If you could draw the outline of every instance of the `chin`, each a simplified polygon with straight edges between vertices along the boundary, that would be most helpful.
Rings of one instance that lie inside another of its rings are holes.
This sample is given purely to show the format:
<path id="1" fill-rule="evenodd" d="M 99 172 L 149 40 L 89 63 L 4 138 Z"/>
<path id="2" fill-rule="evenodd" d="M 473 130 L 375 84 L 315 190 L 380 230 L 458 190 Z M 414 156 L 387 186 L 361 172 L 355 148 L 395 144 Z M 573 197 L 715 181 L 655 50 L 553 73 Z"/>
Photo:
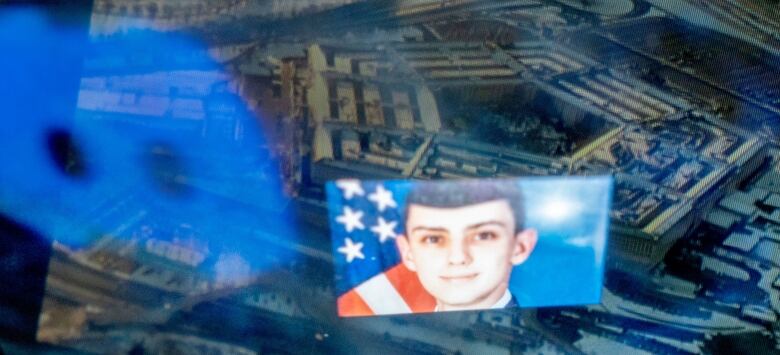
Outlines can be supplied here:
<path id="1" fill-rule="evenodd" d="M 438 298 L 445 303 L 451 306 L 458 307 L 468 307 L 472 305 L 478 301 L 478 296 L 469 295 L 468 297 L 460 296 L 462 297 L 446 297 Z"/>

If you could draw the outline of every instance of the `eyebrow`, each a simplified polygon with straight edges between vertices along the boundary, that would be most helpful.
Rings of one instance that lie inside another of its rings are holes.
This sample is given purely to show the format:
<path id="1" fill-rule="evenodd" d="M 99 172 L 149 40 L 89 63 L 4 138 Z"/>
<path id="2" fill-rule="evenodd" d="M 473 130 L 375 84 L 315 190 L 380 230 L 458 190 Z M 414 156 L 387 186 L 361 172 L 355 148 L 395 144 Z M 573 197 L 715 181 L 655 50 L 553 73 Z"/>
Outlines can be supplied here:
<path id="1" fill-rule="evenodd" d="M 420 226 L 413 228 L 411 231 L 411 233 L 413 233 L 418 230 L 424 230 L 440 232 L 447 232 L 449 231 L 445 228 L 441 227 L 433 227 Z"/>
<path id="2" fill-rule="evenodd" d="M 497 225 L 502 227 L 506 227 L 506 226 L 503 222 L 499 221 L 492 220 L 490 221 L 482 222 L 472 225 L 469 226 L 465 229 L 477 229 L 484 226 L 489 225 Z"/>
<path id="3" fill-rule="evenodd" d="M 471 225 L 466 227 L 466 229 L 477 229 L 484 226 L 489 225 L 497 225 L 502 227 L 506 227 L 505 223 L 498 221 L 492 220 L 490 221 L 486 221 Z M 441 227 L 435 227 L 419 226 L 414 228 L 409 232 L 413 233 L 419 230 L 423 230 L 439 232 L 448 232 L 449 230 L 445 228 Z"/>

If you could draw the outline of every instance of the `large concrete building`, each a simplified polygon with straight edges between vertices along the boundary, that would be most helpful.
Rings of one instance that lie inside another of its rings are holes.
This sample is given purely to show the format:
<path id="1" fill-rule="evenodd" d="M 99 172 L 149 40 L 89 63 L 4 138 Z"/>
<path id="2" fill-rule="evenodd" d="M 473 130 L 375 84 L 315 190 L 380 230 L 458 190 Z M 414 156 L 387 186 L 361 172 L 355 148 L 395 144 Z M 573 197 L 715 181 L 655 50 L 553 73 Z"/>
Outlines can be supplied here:
<path id="1" fill-rule="evenodd" d="M 422 179 L 581 174 L 613 174 L 617 179 L 610 246 L 613 265 L 630 264 L 650 268 L 657 264 L 676 240 L 682 237 L 701 219 L 695 211 L 716 201 L 721 190 L 740 181 L 765 158 L 765 143 L 758 138 L 748 138 L 748 133 L 707 114 L 693 112 L 691 104 L 621 71 L 603 68 L 594 61 L 565 47 L 535 40 L 501 48 L 484 44 L 455 42 L 311 46 L 306 54 L 311 80 L 305 95 L 312 131 L 311 182 L 317 185 L 341 177 L 374 178 L 417 178 Z"/>
<path id="2" fill-rule="evenodd" d="M 92 35 L 98 35 L 109 34 L 134 28 L 150 28 L 169 31 L 186 27 L 199 26 L 223 16 L 237 16 L 247 9 L 248 0 L 203 0 L 187 1 L 165 0 L 96 0 L 94 4 L 90 30 Z"/>

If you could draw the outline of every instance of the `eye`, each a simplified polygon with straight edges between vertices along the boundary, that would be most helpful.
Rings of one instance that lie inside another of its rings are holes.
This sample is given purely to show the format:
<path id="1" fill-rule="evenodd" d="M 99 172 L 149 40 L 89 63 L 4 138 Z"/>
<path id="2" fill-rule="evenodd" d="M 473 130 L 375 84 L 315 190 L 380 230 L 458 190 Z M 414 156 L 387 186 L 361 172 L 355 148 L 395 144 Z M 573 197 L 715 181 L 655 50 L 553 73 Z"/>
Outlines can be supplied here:
<path id="1" fill-rule="evenodd" d="M 444 241 L 442 236 L 434 235 L 427 235 L 421 238 L 421 242 L 425 244 L 438 244 Z"/>
<path id="2" fill-rule="evenodd" d="M 489 231 L 484 231 L 477 233 L 475 236 L 475 240 L 480 241 L 486 241 L 495 240 L 497 237 L 496 233 Z"/>

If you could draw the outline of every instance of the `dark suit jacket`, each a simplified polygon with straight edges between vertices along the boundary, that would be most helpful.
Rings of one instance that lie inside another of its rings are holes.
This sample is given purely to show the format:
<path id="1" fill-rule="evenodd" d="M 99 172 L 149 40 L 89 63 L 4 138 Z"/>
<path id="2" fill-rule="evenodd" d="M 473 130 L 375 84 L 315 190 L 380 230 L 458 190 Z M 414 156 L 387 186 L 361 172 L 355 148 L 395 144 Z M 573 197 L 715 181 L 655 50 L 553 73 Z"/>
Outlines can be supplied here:
<path id="1" fill-rule="evenodd" d="M 519 307 L 519 302 L 518 304 L 517 300 L 513 294 L 509 302 L 504 306 L 505 310 L 507 308 L 514 308 Z"/>

